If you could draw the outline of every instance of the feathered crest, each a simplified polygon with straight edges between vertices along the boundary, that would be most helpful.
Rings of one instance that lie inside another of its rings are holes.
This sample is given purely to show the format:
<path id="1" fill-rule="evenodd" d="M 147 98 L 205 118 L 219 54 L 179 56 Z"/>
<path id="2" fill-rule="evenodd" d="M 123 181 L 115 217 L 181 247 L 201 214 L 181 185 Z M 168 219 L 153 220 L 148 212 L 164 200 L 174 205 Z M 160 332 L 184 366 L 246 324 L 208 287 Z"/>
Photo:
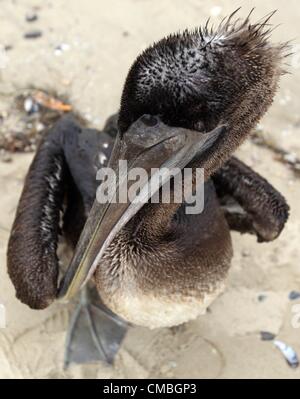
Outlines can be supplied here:
<path id="1" fill-rule="evenodd" d="M 158 46 L 171 45 L 176 43 L 180 46 L 198 46 L 199 50 L 204 50 L 208 47 L 216 45 L 221 46 L 228 46 L 233 45 L 243 47 L 250 53 L 262 48 L 265 50 L 267 46 L 276 52 L 281 59 L 287 57 L 291 54 L 287 52 L 290 48 L 289 42 L 286 42 L 271 46 L 269 41 L 271 34 L 279 25 L 274 26 L 269 22 L 277 10 L 275 10 L 269 13 L 255 23 L 251 23 L 250 18 L 255 9 L 253 7 L 245 19 L 238 18 L 234 18 L 242 7 L 239 7 L 227 17 L 223 18 L 221 22 L 216 27 L 211 23 L 209 17 L 203 27 L 199 27 L 192 30 L 187 29 L 182 32 L 175 33 L 170 35 L 149 47 L 141 56 L 146 55 L 149 50 Z"/>
<path id="2" fill-rule="evenodd" d="M 193 110 L 193 116 L 202 114 L 201 118 L 207 119 L 212 115 L 219 115 L 239 98 L 246 98 L 251 102 L 257 92 L 267 99 L 262 103 L 270 103 L 275 93 L 280 75 L 286 72 L 282 68 L 284 58 L 288 56 L 289 43 L 274 44 L 270 42 L 270 36 L 275 27 L 269 22 L 276 11 L 273 11 L 254 23 L 250 21 L 254 8 L 244 20 L 237 17 L 238 9 L 225 18 L 214 28 L 209 19 L 203 27 L 172 34 L 155 43 L 146 49 L 136 60 L 130 70 L 125 84 L 121 104 L 120 119 L 120 126 L 127 128 L 130 123 L 143 113 L 154 113 L 167 116 L 173 124 L 182 124 L 182 119 L 193 119 L 188 110 Z"/>

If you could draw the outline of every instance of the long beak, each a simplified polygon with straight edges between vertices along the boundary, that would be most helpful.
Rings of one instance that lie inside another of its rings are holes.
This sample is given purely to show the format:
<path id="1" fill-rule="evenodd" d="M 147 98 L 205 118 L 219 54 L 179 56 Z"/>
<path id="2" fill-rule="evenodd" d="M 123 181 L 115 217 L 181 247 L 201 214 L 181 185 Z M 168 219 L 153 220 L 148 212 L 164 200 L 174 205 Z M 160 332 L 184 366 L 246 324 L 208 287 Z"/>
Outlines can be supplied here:
<path id="1" fill-rule="evenodd" d="M 86 283 L 94 273 L 96 268 L 100 263 L 101 257 L 116 235 L 160 187 L 170 179 L 170 173 L 160 173 L 158 179 L 158 172 L 175 168 L 179 170 L 184 168 L 195 156 L 199 156 L 211 146 L 225 129 L 224 125 L 219 127 L 208 133 L 202 133 L 181 128 L 168 127 L 157 117 L 145 115 L 132 125 L 122 137 L 118 134 L 108 167 L 112 169 L 118 178 L 105 203 L 95 200 L 69 266 L 61 284 L 58 296 L 68 299 L 75 295 Z M 147 173 L 147 177 L 142 183 L 138 201 L 131 198 L 121 202 L 116 200 L 119 192 L 127 193 L 133 183 L 127 178 L 133 168 L 143 168 Z M 127 160 L 127 165 L 126 169 L 120 164 L 119 160 Z M 157 173 L 150 173 L 152 168 L 156 168 Z"/>

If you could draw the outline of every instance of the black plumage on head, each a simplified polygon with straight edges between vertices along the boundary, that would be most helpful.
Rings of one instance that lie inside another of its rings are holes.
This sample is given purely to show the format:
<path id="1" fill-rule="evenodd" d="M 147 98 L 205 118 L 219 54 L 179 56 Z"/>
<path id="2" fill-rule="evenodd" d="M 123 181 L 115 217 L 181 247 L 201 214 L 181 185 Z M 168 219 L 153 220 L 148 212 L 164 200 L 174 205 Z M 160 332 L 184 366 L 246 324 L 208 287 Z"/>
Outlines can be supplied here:
<path id="1" fill-rule="evenodd" d="M 269 21 L 274 11 L 253 25 L 250 21 L 251 12 L 245 20 L 233 19 L 238 9 L 227 18 L 222 21 L 216 29 L 210 26 L 208 21 L 204 27 L 171 35 L 155 43 L 144 51 L 133 64 L 128 74 L 122 95 L 119 119 L 119 130 L 125 132 L 131 124 L 143 114 L 159 114 L 164 122 L 172 126 L 181 126 L 201 131 L 210 129 L 223 121 L 229 124 L 238 119 L 243 119 L 243 130 L 247 132 L 266 110 L 272 101 L 279 76 L 282 72 L 281 61 L 285 54 L 286 44 L 272 45 L 269 41 L 269 36 L 272 30 Z"/>

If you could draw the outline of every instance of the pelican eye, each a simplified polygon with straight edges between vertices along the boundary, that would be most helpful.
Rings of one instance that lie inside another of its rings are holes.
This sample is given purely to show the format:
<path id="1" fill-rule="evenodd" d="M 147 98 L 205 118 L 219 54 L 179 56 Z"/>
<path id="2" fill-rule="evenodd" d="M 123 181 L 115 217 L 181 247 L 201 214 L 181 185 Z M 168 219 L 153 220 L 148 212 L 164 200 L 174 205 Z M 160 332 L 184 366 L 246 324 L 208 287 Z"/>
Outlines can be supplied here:
<path id="1" fill-rule="evenodd" d="M 146 126 L 153 127 L 157 125 L 158 123 L 159 122 L 157 117 L 152 115 L 146 115 L 142 116 L 141 120 Z"/>

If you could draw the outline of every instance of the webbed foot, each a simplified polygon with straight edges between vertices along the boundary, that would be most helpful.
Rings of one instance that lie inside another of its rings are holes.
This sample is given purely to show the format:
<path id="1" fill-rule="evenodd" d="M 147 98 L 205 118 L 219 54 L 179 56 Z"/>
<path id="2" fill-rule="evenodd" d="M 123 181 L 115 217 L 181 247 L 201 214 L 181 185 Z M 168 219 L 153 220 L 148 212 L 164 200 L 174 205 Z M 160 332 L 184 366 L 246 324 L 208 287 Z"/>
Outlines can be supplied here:
<path id="1" fill-rule="evenodd" d="M 95 299 L 89 288 L 84 288 L 81 293 L 80 301 L 71 319 L 67 336 L 65 353 L 64 366 L 68 367 L 70 363 L 76 363 L 78 364 L 102 361 L 109 364 L 112 364 L 127 330 L 127 323 L 107 309 L 100 301 Z"/>

